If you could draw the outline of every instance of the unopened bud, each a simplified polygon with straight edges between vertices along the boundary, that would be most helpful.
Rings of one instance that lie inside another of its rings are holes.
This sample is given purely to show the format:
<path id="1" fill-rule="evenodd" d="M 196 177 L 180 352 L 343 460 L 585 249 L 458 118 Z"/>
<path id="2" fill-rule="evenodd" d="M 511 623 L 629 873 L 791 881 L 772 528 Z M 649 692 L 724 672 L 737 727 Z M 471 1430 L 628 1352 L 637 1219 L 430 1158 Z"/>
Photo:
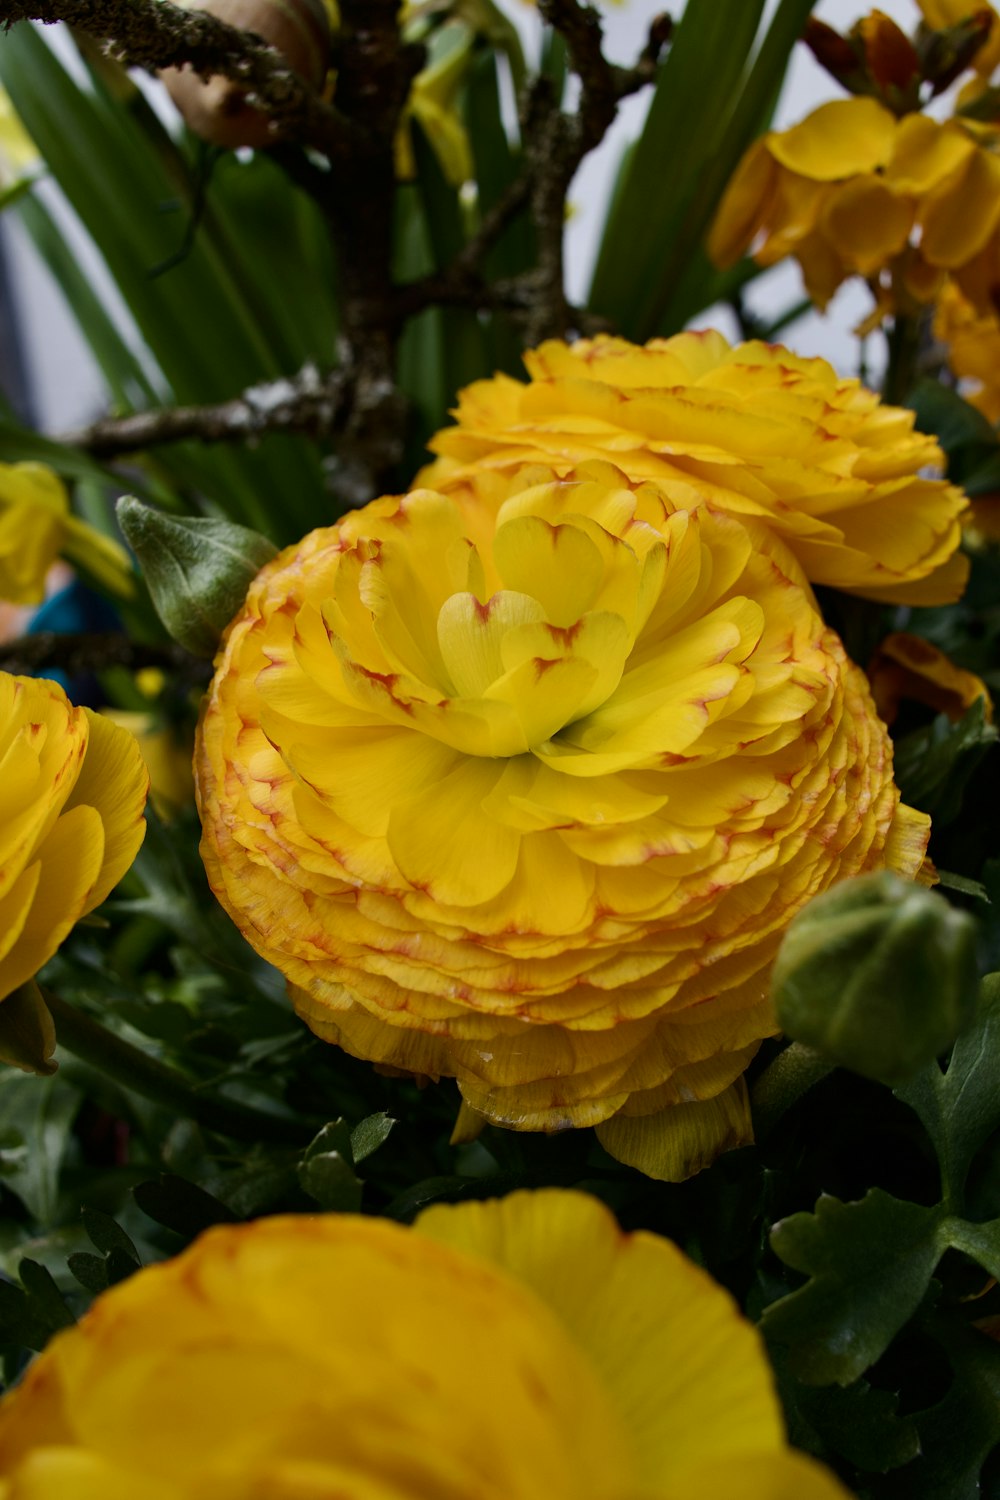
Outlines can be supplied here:
<path id="1" fill-rule="evenodd" d="M 170 635 L 195 656 L 213 657 L 222 632 L 241 606 L 252 579 L 276 553 L 274 545 L 252 530 L 222 520 L 168 516 L 127 495 L 118 501 L 117 514 L 123 534 L 136 555 L 157 612 Z"/>
<path id="2" fill-rule="evenodd" d="M 930 890 L 885 871 L 841 883 L 813 900 L 790 924 L 777 957 L 771 991 L 780 1026 L 788 1035 L 863 1076 L 894 1086 L 906 1081 L 923 1066 L 947 1050 L 974 1015 L 977 994 L 976 931 L 974 920 Z"/>

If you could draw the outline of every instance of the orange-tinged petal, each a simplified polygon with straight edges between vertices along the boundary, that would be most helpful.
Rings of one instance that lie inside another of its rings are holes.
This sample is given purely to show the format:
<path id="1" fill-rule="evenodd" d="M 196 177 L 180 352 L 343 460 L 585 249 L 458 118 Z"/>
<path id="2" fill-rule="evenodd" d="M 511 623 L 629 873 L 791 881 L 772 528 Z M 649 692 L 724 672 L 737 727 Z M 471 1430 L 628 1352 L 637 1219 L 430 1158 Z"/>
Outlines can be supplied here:
<path id="1" fill-rule="evenodd" d="M 746 1085 L 741 1077 L 727 1089 L 713 1098 L 675 1105 L 656 1114 L 630 1117 L 620 1112 L 596 1127 L 598 1138 L 610 1155 L 658 1180 L 677 1182 L 694 1175 L 712 1162 L 723 1151 L 753 1143 L 753 1131 Z"/>

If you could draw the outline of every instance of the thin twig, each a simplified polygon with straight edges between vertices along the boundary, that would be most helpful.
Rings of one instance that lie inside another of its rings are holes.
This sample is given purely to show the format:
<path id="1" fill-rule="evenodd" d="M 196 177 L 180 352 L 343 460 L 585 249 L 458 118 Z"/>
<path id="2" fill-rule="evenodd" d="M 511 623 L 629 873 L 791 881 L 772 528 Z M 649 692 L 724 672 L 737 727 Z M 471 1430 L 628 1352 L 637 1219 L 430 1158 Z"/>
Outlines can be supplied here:
<path id="1" fill-rule="evenodd" d="M 116 417 L 105 417 L 81 430 L 64 434 L 61 440 L 105 460 L 164 444 L 193 439 L 204 442 L 249 441 L 268 433 L 291 432 L 322 438 L 334 433 L 344 410 L 346 381 L 339 370 L 322 377 L 313 365 L 307 365 L 295 377 L 254 385 L 233 399 L 213 404 L 167 407 Z"/>
<path id="2" fill-rule="evenodd" d="M 117 666 L 134 671 L 150 667 L 186 674 L 194 681 L 207 677 L 209 667 L 176 644 L 152 645 L 139 643 L 118 632 L 97 632 L 73 634 L 40 632 L 0 644 L 0 666 L 5 671 L 17 675 L 44 674 L 46 670 L 59 669 L 72 677 Z"/>
<path id="3" fill-rule="evenodd" d="M 276 138 L 291 136 L 335 159 L 347 160 L 359 144 L 357 126 L 330 106 L 261 39 L 201 11 L 183 9 L 167 0 L 0 0 L 0 23 L 6 26 L 21 20 L 60 21 L 93 35 L 121 62 L 154 72 L 187 63 L 203 76 L 222 75 L 244 87 L 253 106 L 271 117 Z"/>

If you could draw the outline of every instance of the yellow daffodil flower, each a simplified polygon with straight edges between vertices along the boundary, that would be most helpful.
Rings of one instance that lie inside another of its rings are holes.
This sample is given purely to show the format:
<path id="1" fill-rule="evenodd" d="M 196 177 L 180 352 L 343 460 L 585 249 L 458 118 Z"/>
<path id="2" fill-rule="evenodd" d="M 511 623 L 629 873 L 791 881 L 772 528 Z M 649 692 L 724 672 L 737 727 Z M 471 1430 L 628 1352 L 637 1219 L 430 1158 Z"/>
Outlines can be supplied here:
<path id="1" fill-rule="evenodd" d="M 78 1325 L 57 1335 L 0 1407 L 0 1497 L 16 1500 L 283 1500 L 346 1496 L 359 1500 L 675 1500 L 699 1494 L 737 1500 L 849 1500 L 839 1482 L 817 1462 L 788 1448 L 762 1341 L 722 1289 L 667 1241 L 645 1232 L 623 1235 L 605 1207 L 582 1194 L 550 1190 L 424 1212 L 414 1228 L 350 1215 L 279 1217 L 211 1229 L 177 1259 L 146 1268 L 101 1296 Z"/>

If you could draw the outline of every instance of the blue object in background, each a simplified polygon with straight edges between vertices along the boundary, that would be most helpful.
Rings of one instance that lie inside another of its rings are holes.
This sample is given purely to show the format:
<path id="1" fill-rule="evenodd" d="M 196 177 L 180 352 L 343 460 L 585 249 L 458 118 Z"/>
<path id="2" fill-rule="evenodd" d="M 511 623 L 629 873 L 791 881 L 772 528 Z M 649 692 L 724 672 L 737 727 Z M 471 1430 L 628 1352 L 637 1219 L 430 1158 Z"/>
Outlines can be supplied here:
<path id="1" fill-rule="evenodd" d="M 35 613 L 27 631 L 28 636 L 43 633 L 70 634 L 117 631 L 122 629 L 119 615 L 111 603 L 75 579 L 44 602 Z M 106 701 L 96 674 L 88 672 L 72 678 L 58 668 L 50 668 L 33 675 L 44 676 L 59 683 L 74 703 L 96 708 Z"/>

